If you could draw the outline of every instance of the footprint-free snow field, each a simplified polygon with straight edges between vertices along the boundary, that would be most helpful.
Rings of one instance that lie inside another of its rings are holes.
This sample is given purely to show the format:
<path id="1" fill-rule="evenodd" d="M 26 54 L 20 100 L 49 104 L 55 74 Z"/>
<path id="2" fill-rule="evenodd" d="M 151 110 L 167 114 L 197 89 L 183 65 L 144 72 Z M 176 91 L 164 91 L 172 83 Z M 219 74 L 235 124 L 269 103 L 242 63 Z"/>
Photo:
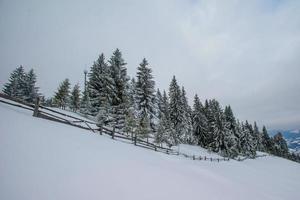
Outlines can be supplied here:
<path id="1" fill-rule="evenodd" d="M 228 162 L 215 162 L 193 161 L 180 156 L 168 155 L 141 148 L 84 130 L 58 123 L 32 117 L 32 112 L 9 106 L 4 104 L 0 104 L 0 199 L 7 200 L 65 200 L 69 199 L 76 200 L 108 200 L 112 199 L 133 200 L 169 200 L 198 199 L 232 200 L 236 199 L 275 200 L 290 200 L 299 198 L 300 178 L 300 164 L 281 158 L 270 156 L 240 162 L 232 160 Z M 189 146 L 184 146 L 184 151 L 189 151 Z M 190 151 L 194 151 L 194 147 L 190 147 Z"/>

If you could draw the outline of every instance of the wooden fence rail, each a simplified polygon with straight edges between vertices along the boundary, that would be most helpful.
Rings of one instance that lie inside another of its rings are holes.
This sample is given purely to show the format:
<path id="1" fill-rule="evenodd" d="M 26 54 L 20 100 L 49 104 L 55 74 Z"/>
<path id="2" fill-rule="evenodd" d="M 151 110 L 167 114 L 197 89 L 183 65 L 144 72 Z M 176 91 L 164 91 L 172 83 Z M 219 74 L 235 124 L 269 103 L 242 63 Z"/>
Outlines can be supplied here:
<path id="1" fill-rule="evenodd" d="M 15 98 L 8 96 L 4 94 L 0 93 L 0 97 L 12 101 L 17 102 L 15 103 L 8 102 L 0 99 L 0 102 L 13 106 L 19 107 L 23 109 L 28 109 L 26 110 L 34 111 L 34 116 L 37 117 L 56 122 L 62 123 L 73 126 L 79 128 L 92 131 L 93 133 L 98 132 L 102 134 L 103 133 L 110 136 L 113 139 L 119 139 L 128 141 L 136 146 L 160 152 L 173 155 L 180 155 L 193 160 L 212 161 L 220 162 L 221 161 L 229 161 L 229 158 L 211 158 L 204 156 L 189 155 L 175 151 L 174 149 L 163 147 L 137 137 L 138 136 L 131 136 L 126 134 L 104 126 L 101 127 L 101 131 L 99 127 L 95 128 L 92 128 L 91 125 L 97 125 L 97 123 L 91 121 L 85 120 L 63 113 L 49 108 L 41 105 L 39 105 L 39 101 L 37 100 L 36 104 L 31 104 Z M 67 117 L 73 120 L 66 119 L 62 117 Z M 79 123 L 86 125 L 84 126 L 80 125 Z"/>

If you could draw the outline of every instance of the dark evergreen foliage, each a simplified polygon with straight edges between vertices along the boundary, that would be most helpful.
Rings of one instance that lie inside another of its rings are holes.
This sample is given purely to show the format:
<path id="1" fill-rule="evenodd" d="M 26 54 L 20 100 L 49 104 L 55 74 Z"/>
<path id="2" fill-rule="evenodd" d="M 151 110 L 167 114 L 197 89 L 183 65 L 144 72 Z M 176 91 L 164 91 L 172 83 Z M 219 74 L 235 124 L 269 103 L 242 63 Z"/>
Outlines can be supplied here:
<path id="1" fill-rule="evenodd" d="M 150 67 L 148 67 L 148 63 L 146 59 L 144 58 L 140 65 L 137 69 L 137 74 L 136 76 L 137 80 L 135 89 L 136 93 L 136 102 L 137 106 L 138 114 L 140 121 L 140 126 L 143 125 L 148 125 L 148 120 L 153 133 L 154 132 L 156 131 L 154 120 L 155 116 L 155 83 L 153 79 L 152 71 Z"/>
<path id="2" fill-rule="evenodd" d="M 129 78 L 127 75 L 127 70 L 125 66 L 126 64 L 119 49 L 116 49 L 111 57 L 109 61 L 110 71 L 111 78 L 114 86 L 114 90 L 110 91 L 111 102 L 109 111 L 110 125 L 111 125 L 119 129 L 123 129 L 125 125 L 126 106 L 128 105 L 128 84 Z"/>
<path id="3" fill-rule="evenodd" d="M 76 84 L 73 88 L 72 93 L 71 91 L 70 103 L 70 107 L 75 113 L 79 108 L 80 110 L 80 89 L 79 84 Z"/>
<path id="4" fill-rule="evenodd" d="M 69 79 L 65 79 L 59 86 L 56 93 L 55 92 L 54 100 L 54 104 L 58 107 L 65 109 L 69 102 L 70 88 L 70 84 Z"/>
<path id="5" fill-rule="evenodd" d="M 91 106 L 91 114 L 95 116 L 96 115 L 97 115 L 100 109 L 105 110 L 107 110 L 109 105 L 111 104 L 112 96 L 114 95 L 113 92 L 115 88 L 115 85 L 111 77 L 110 67 L 106 64 L 104 54 L 101 54 L 98 59 L 94 63 L 92 67 L 91 68 L 89 75 L 89 81 L 88 85 L 89 95 Z"/>
<path id="6" fill-rule="evenodd" d="M 204 108 L 198 96 L 199 95 L 195 95 L 194 100 L 193 111 L 192 116 L 193 130 L 193 134 L 198 145 L 199 145 L 205 148 L 207 147 L 209 140 L 208 125 L 208 121 L 205 115 Z"/>

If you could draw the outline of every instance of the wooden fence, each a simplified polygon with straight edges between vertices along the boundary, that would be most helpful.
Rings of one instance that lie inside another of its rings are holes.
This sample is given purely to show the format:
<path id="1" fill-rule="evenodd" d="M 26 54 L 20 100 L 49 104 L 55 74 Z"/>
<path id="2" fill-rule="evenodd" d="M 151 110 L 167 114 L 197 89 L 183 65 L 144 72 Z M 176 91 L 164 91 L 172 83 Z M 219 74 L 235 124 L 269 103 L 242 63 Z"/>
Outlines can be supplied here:
<path id="1" fill-rule="evenodd" d="M 73 126 L 79 128 L 92 131 L 94 133 L 104 134 L 108 135 L 113 139 L 117 139 L 121 141 L 125 141 L 133 144 L 136 146 L 172 155 L 180 155 L 186 158 L 192 159 L 193 160 L 210 161 L 212 162 L 229 161 L 229 158 L 214 158 L 203 156 L 189 155 L 175 151 L 174 149 L 163 147 L 137 137 L 138 136 L 131 136 L 126 134 L 104 126 L 100 129 L 95 122 L 88 120 L 84 120 L 55 110 L 41 105 L 39 105 L 39 99 L 37 99 L 37 103 L 33 104 L 8 96 L 4 94 L 0 93 L 0 97 L 17 103 L 0 100 L 0 102 L 13 106 L 28 110 L 33 111 L 33 116 L 56 122 L 62 123 Z"/>

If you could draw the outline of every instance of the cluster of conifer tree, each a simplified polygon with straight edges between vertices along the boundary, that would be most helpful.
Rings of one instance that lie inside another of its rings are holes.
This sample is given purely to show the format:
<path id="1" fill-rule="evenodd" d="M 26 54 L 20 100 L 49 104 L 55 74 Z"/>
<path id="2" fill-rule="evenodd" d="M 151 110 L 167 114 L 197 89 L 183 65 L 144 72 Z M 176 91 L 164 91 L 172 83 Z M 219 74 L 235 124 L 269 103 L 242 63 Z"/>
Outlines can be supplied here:
<path id="1" fill-rule="evenodd" d="M 273 137 L 270 137 L 264 125 L 261 132 L 256 123 L 252 125 L 248 121 L 242 122 L 236 119 L 230 106 L 227 106 L 223 109 L 218 101 L 214 99 L 208 100 L 201 102 L 199 97 L 195 94 L 192 108 L 188 103 L 188 101 L 184 87 L 180 87 L 174 75 L 172 79 L 168 91 L 155 90 L 155 83 L 151 68 L 145 57 L 137 68 L 136 77 L 130 78 L 127 74 L 126 64 L 119 49 L 116 49 L 107 61 L 102 53 L 94 63 L 87 74 L 87 80 L 82 93 L 77 83 L 71 91 L 69 79 L 65 79 L 59 86 L 53 98 L 46 101 L 48 105 L 60 107 L 64 109 L 68 107 L 76 112 L 78 111 L 85 115 L 93 116 L 97 121 L 99 127 L 105 126 L 109 126 L 127 133 L 142 138 L 152 138 L 154 142 L 161 145 L 166 144 L 169 146 L 177 145 L 181 143 L 192 144 L 196 144 L 209 150 L 232 158 L 236 157 L 240 155 L 251 158 L 256 157 L 256 151 L 264 151 L 279 156 L 288 158 L 296 161 L 300 160 L 299 156 L 289 153 L 287 144 L 280 132 Z M 37 89 L 35 86 L 36 77 L 32 70 L 26 75 L 22 67 L 18 67 L 11 75 L 9 83 L 5 85 L 4 92 L 8 95 L 27 100 L 32 102 L 37 93 Z"/>
<path id="2" fill-rule="evenodd" d="M 4 93 L 12 97 L 14 97 L 23 100 L 27 102 L 33 103 L 38 95 L 39 95 L 38 91 L 39 89 L 36 85 L 36 75 L 33 69 L 30 69 L 28 73 L 26 73 L 23 67 L 24 66 L 18 66 L 10 75 L 9 82 L 4 85 L 3 92 Z"/>

